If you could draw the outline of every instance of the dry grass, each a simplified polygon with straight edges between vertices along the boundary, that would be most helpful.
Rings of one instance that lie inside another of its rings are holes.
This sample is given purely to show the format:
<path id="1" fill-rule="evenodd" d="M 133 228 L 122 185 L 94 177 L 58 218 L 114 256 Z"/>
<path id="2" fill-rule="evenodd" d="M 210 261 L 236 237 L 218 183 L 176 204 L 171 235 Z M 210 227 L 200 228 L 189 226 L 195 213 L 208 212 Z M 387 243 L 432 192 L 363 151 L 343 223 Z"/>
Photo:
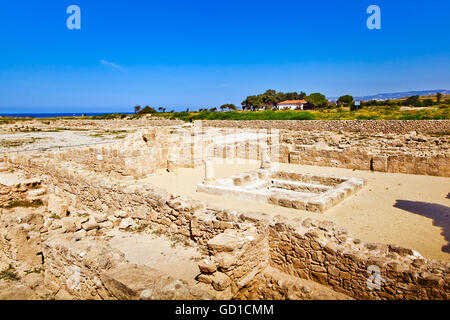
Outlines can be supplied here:
<path id="1" fill-rule="evenodd" d="M 0 141 L 0 147 L 9 148 L 21 147 L 21 146 L 34 143 L 41 139 L 42 138 L 37 138 L 33 137 L 29 139 L 22 139 L 6 140 Z"/>
<path id="2" fill-rule="evenodd" d="M 448 136 L 450 135 L 450 131 L 441 131 L 443 132 L 438 132 L 430 135 L 433 135 L 431 136 L 441 137 Z"/>
<path id="3" fill-rule="evenodd" d="M 15 268 L 10 264 L 7 268 L 1 271 L 0 272 L 0 279 L 17 281 L 21 279 L 20 278 L 15 271 Z"/>
<path id="4" fill-rule="evenodd" d="M 10 201 L 7 205 L 4 205 L 0 206 L 1 208 L 6 209 L 10 209 L 18 207 L 31 208 L 37 208 L 43 205 L 43 204 L 42 200 L 38 199 L 39 200 L 31 200 L 33 201 L 25 200 L 14 200 Z"/>

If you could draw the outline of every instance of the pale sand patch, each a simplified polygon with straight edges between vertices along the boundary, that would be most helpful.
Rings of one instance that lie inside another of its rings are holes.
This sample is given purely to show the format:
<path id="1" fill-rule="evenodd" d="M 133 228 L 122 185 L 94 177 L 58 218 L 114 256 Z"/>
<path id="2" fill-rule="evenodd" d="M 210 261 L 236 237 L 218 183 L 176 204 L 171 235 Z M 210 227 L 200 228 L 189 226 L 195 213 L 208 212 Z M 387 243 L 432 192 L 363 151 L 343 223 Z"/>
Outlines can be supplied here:
<path id="1" fill-rule="evenodd" d="M 300 172 L 362 178 L 367 180 L 367 184 L 364 188 L 323 214 L 302 211 L 246 200 L 235 199 L 196 192 L 196 185 L 202 181 L 204 174 L 204 168 L 186 169 L 179 169 L 178 173 L 169 173 L 164 170 L 147 179 L 151 184 L 165 189 L 173 193 L 199 200 L 204 200 L 216 207 L 244 211 L 255 211 L 291 217 L 308 217 L 320 220 L 329 220 L 347 228 L 351 236 L 367 242 L 376 242 L 399 245 L 416 250 L 424 256 L 430 258 L 450 261 L 450 200 L 448 196 L 450 189 L 450 178 L 416 175 L 385 173 L 353 170 L 337 168 L 284 164 L 280 164 L 280 168 Z M 215 164 L 216 177 L 221 178 L 259 168 L 259 164 L 255 162 L 248 164 Z"/>
<path id="2" fill-rule="evenodd" d="M 176 279 L 182 279 L 191 284 L 196 284 L 195 278 L 200 272 L 198 266 L 199 262 L 203 256 L 195 247 L 187 247 L 179 244 L 174 247 L 172 241 L 163 236 L 157 236 L 147 233 L 140 233 L 124 232 L 116 230 L 112 230 L 107 235 L 113 237 L 108 241 L 112 247 L 121 251 L 125 254 L 125 258 L 132 263 L 140 265 L 145 265 L 158 270 Z"/>
<path id="3" fill-rule="evenodd" d="M 13 147 L 0 147 L 0 152 L 11 152 L 34 151 L 39 151 L 39 149 L 57 148 L 101 143 L 116 142 L 120 140 L 115 139 L 113 135 L 104 135 L 106 136 L 95 135 L 99 130 L 81 131 L 75 131 L 65 130 L 67 131 L 53 132 L 39 132 L 17 133 L 0 134 L 0 141 L 5 141 L 3 142 L 22 140 L 27 141 L 33 138 L 38 139 L 31 143 L 25 143 L 19 146 Z"/>
<path id="4" fill-rule="evenodd" d="M 0 172 L 0 184 L 11 187 L 11 186 L 15 186 L 23 182 L 25 178 L 24 177 L 21 173 L 17 172 Z"/>

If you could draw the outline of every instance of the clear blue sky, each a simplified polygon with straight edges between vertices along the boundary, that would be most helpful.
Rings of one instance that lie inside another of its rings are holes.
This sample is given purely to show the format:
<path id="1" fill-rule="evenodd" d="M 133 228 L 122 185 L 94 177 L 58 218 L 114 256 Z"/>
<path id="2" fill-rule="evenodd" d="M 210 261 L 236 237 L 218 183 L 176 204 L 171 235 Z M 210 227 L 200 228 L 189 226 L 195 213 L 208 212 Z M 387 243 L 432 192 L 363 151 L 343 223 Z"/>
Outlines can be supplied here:
<path id="1" fill-rule="evenodd" d="M 450 89 L 450 0 L 348 0 L 344 1 L 328 0 L 303 1 L 273 0 L 205 0 L 201 1 L 103 0 L 22 0 L 18 1 L 2 1 L 0 7 L 0 113 L 29 112 L 95 112 L 132 111 L 134 105 L 148 105 L 179 110 L 187 108 L 212 107 L 227 103 L 239 104 L 246 96 L 267 90 L 321 92 L 328 96 L 337 96 L 345 94 L 361 95 L 389 92 L 431 89 Z M 382 30 L 366 29 L 366 7 L 374 3 L 381 7 Z M 66 7 L 76 3 L 81 9 L 81 30 L 68 30 L 66 26 Z"/>

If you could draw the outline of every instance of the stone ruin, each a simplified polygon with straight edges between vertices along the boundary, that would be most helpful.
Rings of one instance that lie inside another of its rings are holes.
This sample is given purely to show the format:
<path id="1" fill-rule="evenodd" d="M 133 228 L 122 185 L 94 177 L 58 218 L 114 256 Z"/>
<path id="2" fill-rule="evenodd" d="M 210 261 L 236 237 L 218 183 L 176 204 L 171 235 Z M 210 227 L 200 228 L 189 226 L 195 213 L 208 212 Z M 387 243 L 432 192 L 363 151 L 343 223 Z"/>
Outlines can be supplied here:
<path id="1" fill-rule="evenodd" d="M 262 149 L 261 164 L 260 169 L 252 172 L 244 173 L 221 179 L 215 180 L 213 162 L 208 159 L 205 163 L 205 178 L 202 183 L 197 186 L 197 191 L 228 197 L 263 202 L 284 207 L 323 213 L 325 211 L 363 187 L 365 183 L 363 179 L 339 177 L 333 177 L 325 175 L 316 175 L 297 173 L 288 171 L 272 170 L 270 160 L 266 150 Z"/>
<path id="2" fill-rule="evenodd" d="M 34 288 L 30 298 L 88 299 L 450 299 L 450 263 L 424 258 L 413 250 L 395 245 L 366 243 L 354 238 L 344 229 L 331 222 L 308 219 L 275 217 L 263 214 L 220 209 L 209 203 L 193 200 L 172 194 L 148 183 L 145 178 L 161 169 L 193 168 L 205 165 L 205 179 L 198 187 L 200 191 L 224 194 L 299 209 L 322 212 L 365 185 L 363 180 L 341 177 L 318 176 L 273 169 L 273 154 L 269 158 L 260 142 L 260 137 L 270 147 L 275 145 L 283 155 L 283 139 L 277 146 L 271 133 L 245 137 L 242 133 L 218 140 L 219 130 L 209 130 L 199 133 L 191 128 L 173 128 L 161 127 L 131 135 L 121 142 L 101 146 L 50 151 L 43 154 L 6 154 L 0 167 L 2 171 L 23 172 L 28 176 L 37 177 L 34 183 L 22 184 L 18 190 L 13 184 L 0 192 L 7 199 L 32 199 L 43 203 L 44 207 L 28 211 L 2 209 L 0 217 L 0 258 L 26 274 L 23 280 L 26 288 Z M 112 247 L 107 239 L 111 232 L 134 232 L 147 228 L 161 235 L 182 237 L 204 253 L 194 282 L 169 276 L 163 271 L 130 261 L 124 252 Z M 223 179 L 216 179 L 212 159 L 238 159 L 244 155 L 261 162 L 261 169 Z M 377 266 L 382 281 L 378 287 L 368 287 L 369 269 Z M 9 285 L 12 291 L 26 290 L 21 287 Z"/>

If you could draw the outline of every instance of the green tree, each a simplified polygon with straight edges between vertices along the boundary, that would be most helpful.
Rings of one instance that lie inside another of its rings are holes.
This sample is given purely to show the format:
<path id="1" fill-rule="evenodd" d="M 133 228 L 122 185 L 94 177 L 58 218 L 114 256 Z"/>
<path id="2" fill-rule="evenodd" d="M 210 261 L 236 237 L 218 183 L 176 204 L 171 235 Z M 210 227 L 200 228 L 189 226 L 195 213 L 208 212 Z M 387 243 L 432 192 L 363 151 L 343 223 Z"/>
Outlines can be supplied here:
<path id="1" fill-rule="evenodd" d="M 134 108 L 134 112 L 135 114 L 139 112 L 141 110 L 141 106 L 137 105 L 139 106 L 135 106 Z"/>
<path id="2" fill-rule="evenodd" d="M 138 112 L 140 114 L 153 114 L 158 112 L 152 107 L 146 106 L 146 107 Z"/>
<path id="3" fill-rule="evenodd" d="M 339 97 L 337 101 L 337 102 L 339 105 L 342 104 L 346 106 L 347 106 L 352 103 L 354 99 L 353 96 L 349 95 L 346 95 Z"/>
<path id="4" fill-rule="evenodd" d="M 305 92 L 301 91 L 300 91 L 299 95 L 299 99 L 302 100 L 304 100 L 306 98 L 307 94 Z"/>
<path id="5" fill-rule="evenodd" d="M 268 110 L 272 109 L 279 103 L 286 100 L 298 100 L 305 99 L 306 93 L 301 91 L 300 93 L 294 92 L 282 93 L 284 92 L 277 92 L 272 89 L 270 89 L 261 94 L 249 96 L 241 103 L 243 110 L 258 110 L 263 109 Z"/>
<path id="6" fill-rule="evenodd" d="M 233 104 L 225 104 L 221 106 L 220 109 L 224 110 L 228 109 L 229 110 L 235 110 L 237 109 L 235 105 Z"/>
<path id="7" fill-rule="evenodd" d="M 319 93 L 313 93 L 306 97 L 306 101 L 312 105 L 316 107 L 323 107 L 327 105 L 328 103 L 328 101 L 325 96 Z"/>
<path id="8" fill-rule="evenodd" d="M 263 104 L 261 100 L 261 95 L 257 96 L 253 95 L 254 96 L 249 96 L 241 103 L 243 107 L 243 108 L 253 110 L 258 110 L 262 108 L 263 106 Z"/>
<path id="9" fill-rule="evenodd" d="M 436 95 L 437 103 L 441 103 L 440 102 L 442 98 L 442 95 L 439 91 Z"/>
<path id="10" fill-rule="evenodd" d="M 422 101 L 422 105 L 426 107 L 432 106 L 434 104 L 432 99 L 425 99 Z"/>
<path id="11" fill-rule="evenodd" d="M 278 103 L 277 94 L 275 90 L 268 89 L 264 94 L 263 94 L 259 97 L 262 104 L 261 108 L 262 107 L 267 110 L 270 109 L 272 109 Z"/>
<path id="12" fill-rule="evenodd" d="M 411 96 L 406 99 L 405 101 L 405 105 L 410 106 L 417 106 L 421 105 L 420 99 L 418 95 L 414 95 L 416 96 Z"/>

